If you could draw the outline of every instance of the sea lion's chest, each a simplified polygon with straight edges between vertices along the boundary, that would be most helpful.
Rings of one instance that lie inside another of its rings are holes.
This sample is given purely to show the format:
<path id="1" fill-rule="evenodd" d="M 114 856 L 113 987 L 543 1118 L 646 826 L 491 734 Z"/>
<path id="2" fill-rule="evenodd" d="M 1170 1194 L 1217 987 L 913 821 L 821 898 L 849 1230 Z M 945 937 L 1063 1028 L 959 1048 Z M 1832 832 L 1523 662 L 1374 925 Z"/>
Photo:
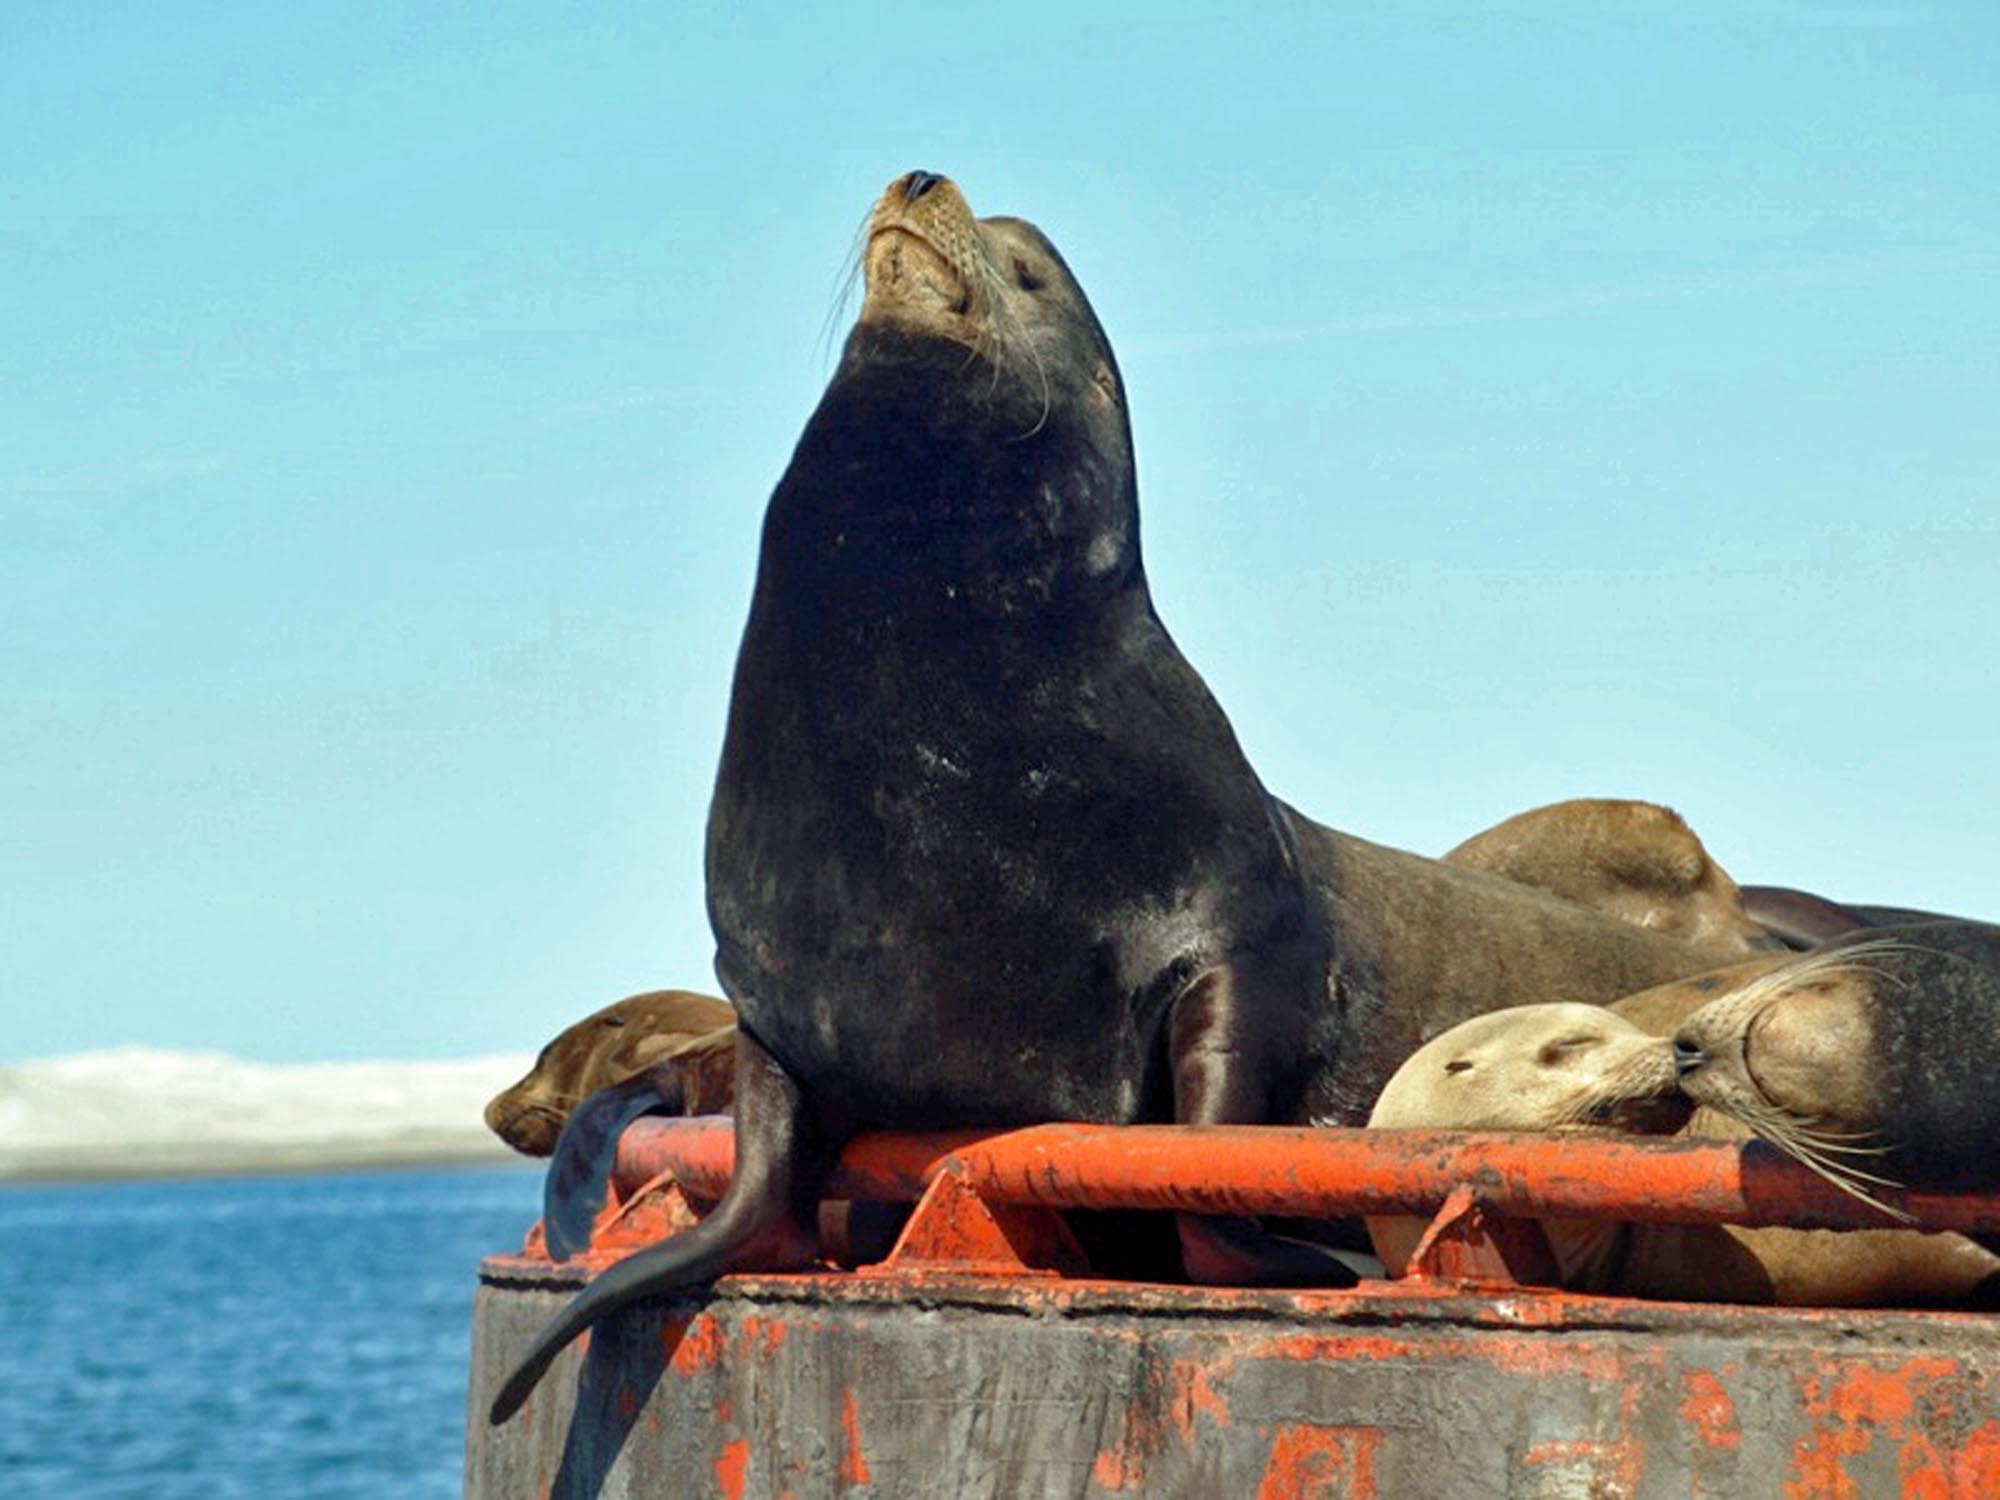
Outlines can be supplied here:
<path id="1" fill-rule="evenodd" d="M 740 676 L 710 827 L 709 892 L 721 977 L 749 1027 L 788 1065 L 825 1087 L 852 1086 L 893 1119 L 1138 1118 L 1150 1089 L 1157 1028 L 1177 989 L 1256 927 L 1281 857 L 1264 795 L 1233 745 L 1210 745 L 1212 705 L 1133 650 L 1087 651 L 1070 640 L 1037 652 L 1008 639 L 974 652 L 961 640 L 932 657 L 880 638 L 864 656 L 766 655 L 764 672 Z"/>

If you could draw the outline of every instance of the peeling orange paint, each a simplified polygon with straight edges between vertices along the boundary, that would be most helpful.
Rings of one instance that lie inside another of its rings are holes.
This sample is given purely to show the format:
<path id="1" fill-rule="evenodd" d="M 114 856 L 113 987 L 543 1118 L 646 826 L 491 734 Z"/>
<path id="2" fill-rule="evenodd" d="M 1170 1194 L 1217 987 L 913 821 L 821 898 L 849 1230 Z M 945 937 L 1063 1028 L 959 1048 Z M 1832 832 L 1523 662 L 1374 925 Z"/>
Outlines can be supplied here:
<path id="1" fill-rule="evenodd" d="M 1698 1440 L 1713 1448 L 1732 1449 L 1739 1447 L 1742 1437 L 1733 1402 L 1719 1377 L 1713 1371 L 1698 1369 L 1684 1372 L 1682 1380 L 1688 1394 L 1679 1409 L 1679 1416 L 1692 1430 Z"/>
<path id="2" fill-rule="evenodd" d="M 841 1421 L 843 1437 L 843 1449 L 839 1469 L 839 1478 L 844 1485 L 864 1485 L 871 1482 L 872 1475 L 863 1452 L 858 1423 L 858 1408 L 854 1389 L 850 1386 L 844 1390 Z"/>
<path id="3" fill-rule="evenodd" d="M 1256 1500 L 1377 1500 L 1374 1467 L 1375 1449 L 1381 1438 L 1380 1429 L 1361 1427 L 1324 1427 L 1302 1424 L 1280 1428 L 1256 1493 Z"/>
<path id="4" fill-rule="evenodd" d="M 784 1344 L 788 1331 L 787 1325 L 781 1321 L 753 1316 L 744 1318 L 741 1324 L 741 1337 L 748 1353 L 767 1358 L 775 1354 Z"/>
<path id="5" fill-rule="evenodd" d="M 1103 1490 L 1124 1491 L 1138 1488 L 1140 1480 L 1140 1468 L 1136 1462 L 1128 1466 L 1123 1449 L 1116 1447 L 1101 1450 L 1092 1464 L 1092 1481 Z"/>
<path id="6" fill-rule="evenodd" d="M 1228 1424 L 1229 1413 L 1226 1401 L 1214 1390 L 1204 1366 L 1194 1361 L 1176 1360 L 1172 1368 L 1172 1390 L 1167 1409 L 1183 1442 L 1194 1441 L 1194 1424 L 1197 1413 L 1203 1414 L 1220 1424 Z"/>
<path id="7" fill-rule="evenodd" d="M 1815 1380 L 1805 1389 L 1803 1404 L 1812 1430 L 1794 1445 L 1794 1476 L 1785 1489 L 1786 1500 L 1864 1500 L 1846 1469 L 1845 1461 L 1871 1448 L 1878 1434 L 1902 1447 L 1898 1459 L 1904 1500 L 1988 1500 L 1999 1491 L 1986 1487 L 1961 1488 L 1955 1473 L 1956 1463 L 1941 1456 L 1923 1432 L 1909 1432 L 1926 1387 L 1949 1381 L 1959 1374 L 1958 1362 L 1940 1356 L 1911 1359 L 1895 1370 L 1853 1369 L 1829 1385 Z M 2000 1452 L 1980 1452 L 1971 1470 L 1974 1485 L 1981 1484 L 2000 1467 Z"/>
<path id="8" fill-rule="evenodd" d="M 1408 1341 L 1379 1335 L 1301 1334 L 1266 1340 L 1257 1347 L 1258 1357 L 1315 1362 L 1330 1360 L 1393 1360 L 1407 1357 L 1412 1351 Z"/>
<path id="9" fill-rule="evenodd" d="M 1901 1463 L 1903 1494 L 1910 1500 L 1989 1500 L 2000 1495 L 2000 1420 L 1990 1420 L 1969 1435 L 1956 1453 L 1939 1453 L 1928 1443 L 1907 1445 Z"/>
<path id="10" fill-rule="evenodd" d="M 716 1366 L 725 1355 L 725 1339 L 718 1321 L 705 1314 L 699 1314 L 685 1325 L 685 1332 L 671 1352 L 669 1362 L 676 1375 L 691 1376 Z"/>
<path id="11" fill-rule="evenodd" d="M 1909 1421 L 1914 1405 L 1914 1383 L 1949 1378 L 1957 1370 L 1954 1362 L 1937 1358 L 1913 1359 L 1892 1374 L 1868 1369 L 1857 1370 L 1833 1387 L 1824 1404 L 1823 1414 L 1846 1423 L 1866 1422 L 1886 1426 L 1899 1426 Z"/>
<path id="12" fill-rule="evenodd" d="M 749 1457 L 749 1442 L 741 1439 L 725 1444 L 714 1465 L 718 1485 L 726 1500 L 743 1500 Z"/>

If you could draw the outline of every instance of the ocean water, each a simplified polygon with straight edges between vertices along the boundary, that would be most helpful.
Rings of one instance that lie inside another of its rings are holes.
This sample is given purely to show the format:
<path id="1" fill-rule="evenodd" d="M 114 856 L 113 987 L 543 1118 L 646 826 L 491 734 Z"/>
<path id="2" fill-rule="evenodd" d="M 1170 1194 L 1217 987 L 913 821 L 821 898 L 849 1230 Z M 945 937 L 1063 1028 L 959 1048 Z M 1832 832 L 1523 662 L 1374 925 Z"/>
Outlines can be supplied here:
<path id="1" fill-rule="evenodd" d="M 460 1495 L 471 1305 L 479 1256 L 515 1247 L 539 1211 L 540 1174 L 528 1163 L 469 1168 L 0 1189 L 0 1495 L 24 1500 L 347 1499 Z"/>

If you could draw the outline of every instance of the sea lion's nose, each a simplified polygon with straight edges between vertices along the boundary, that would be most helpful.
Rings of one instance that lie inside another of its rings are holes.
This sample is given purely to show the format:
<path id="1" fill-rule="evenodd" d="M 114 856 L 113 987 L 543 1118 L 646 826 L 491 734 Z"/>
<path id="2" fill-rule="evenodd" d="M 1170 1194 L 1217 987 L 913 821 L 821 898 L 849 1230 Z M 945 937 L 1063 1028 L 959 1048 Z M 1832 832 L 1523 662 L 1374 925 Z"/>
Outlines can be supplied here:
<path id="1" fill-rule="evenodd" d="M 903 192 L 906 202 L 915 202 L 944 180 L 942 175 L 922 170 L 916 170 L 909 173 L 904 180 Z"/>
<path id="2" fill-rule="evenodd" d="M 1674 1055 L 1678 1075 L 1684 1077 L 1702 1067 L 1709 1059 L 1707 1052 L 1699 1046 L 1686 1040 L 1676 1039 L 1674 1045 Z"/>

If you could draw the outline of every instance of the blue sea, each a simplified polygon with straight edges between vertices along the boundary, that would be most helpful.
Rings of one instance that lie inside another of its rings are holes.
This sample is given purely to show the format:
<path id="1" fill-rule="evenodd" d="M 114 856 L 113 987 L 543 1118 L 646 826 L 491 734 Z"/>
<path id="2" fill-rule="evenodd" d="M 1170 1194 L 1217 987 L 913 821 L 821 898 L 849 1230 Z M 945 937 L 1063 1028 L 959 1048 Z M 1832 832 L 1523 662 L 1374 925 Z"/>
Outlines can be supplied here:
<path id="1" fill-rule="evenodd" d="M 22 1500 L 343 1499 L 460 1496 L 472 1298 L 480 1255 L 515 1248 L 539 1211 L 539 1174 L 528 1164 L 473 1168 L 0 1189 L 0 1495 Z"/>

